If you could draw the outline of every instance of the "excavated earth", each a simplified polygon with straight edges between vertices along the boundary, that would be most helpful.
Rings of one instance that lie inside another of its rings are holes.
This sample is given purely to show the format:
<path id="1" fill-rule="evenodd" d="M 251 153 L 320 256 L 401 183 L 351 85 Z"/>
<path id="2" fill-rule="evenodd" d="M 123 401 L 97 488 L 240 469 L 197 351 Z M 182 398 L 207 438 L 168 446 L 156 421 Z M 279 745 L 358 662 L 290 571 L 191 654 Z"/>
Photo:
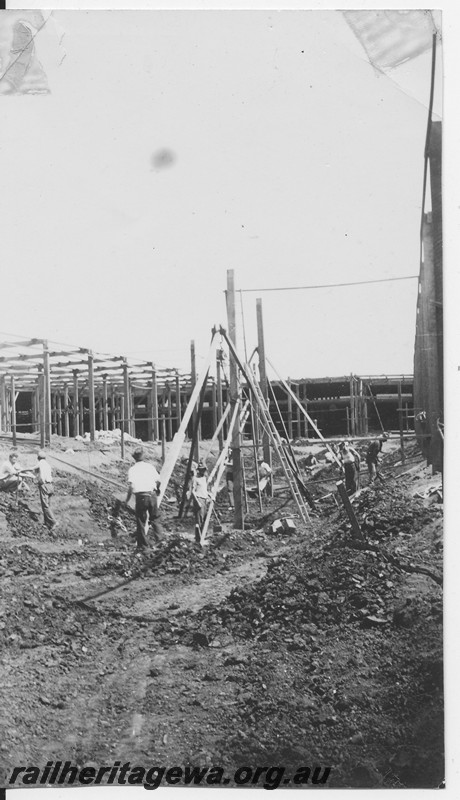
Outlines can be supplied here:
<path id="1" fill-rule="evenodd" d="M 177 513 L 184 467 L 179 465 L 162 508 L 165 538 L 146 555 L 135 554 L 134 517 L 125 509 L 121 515 L 128 531 L 111 535 L 109 517 L 117 486 L 101 481 L 105 477 L 123 487 L 130 458 L 121 461 L 116 446 L 93 447 L 55 439 L 50 460 L 57 476 L 54 509 L 60 525 L 52 535 L 44 528 L 35 487 L 19 497 L 0 495 L 0 572 L 3 587 L 1 624 L 3 707 L 0 752 L 4 781 L 14 766 L 69 760 L 76 766 L 112 764 L 116 760 L 142 765 L 219 765 L 229 777 L 239 766 L 284 766 L 288 775 L 303 765 L 331 767 L 328 787 L 437 787 L 443 782 L 442 541 L 442 505 L 438 493 L 426 490 L 441 483 L 424 465 L 414 445 L 407 449 L 405 465 L 395 447 L 383 461 L 385 481 L 360 492 L 353 504 L 365 538 L 355 541 L 343 509 L 333 497 L 338 474 L 334 466 L 316 470 L 310 488 L 318 503 L 307 528 L 298 523 L 295 506 L 280 492 L 259 511 L 257 502 L 250 499 L 245 532 L 233 530 L 224 490 L 218 505 L 221 531 L 211 533 L 203 550 L 194 545 L 191 514 L 179 521 Z M 270 533 L 270 523 L 279 516 L 289 516 L 297 522 L 296 532 Z M 34 446 L 20 443 L 19 450 L 25 466 L 34 462 Z M 307 449 L 299 441 L 295 449 L 300 460 Z M 149 445 L 150 457 L 158 459 L 158 449 Z M 284 481 L 275 471 L 275 485 Z"/>

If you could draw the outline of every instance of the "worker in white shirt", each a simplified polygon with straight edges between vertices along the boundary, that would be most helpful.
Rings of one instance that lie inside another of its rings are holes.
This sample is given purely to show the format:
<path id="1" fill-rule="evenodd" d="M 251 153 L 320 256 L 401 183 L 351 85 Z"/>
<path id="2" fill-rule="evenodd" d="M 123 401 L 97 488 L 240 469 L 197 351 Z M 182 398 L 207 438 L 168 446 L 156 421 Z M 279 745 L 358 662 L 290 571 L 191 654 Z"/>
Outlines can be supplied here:
<path id="1" fill-rule="evenodd" d="M 37 454 L 38 461 L 38 465 L 35 469 L 37 476 L 37 480 L 41 505 L 44 518 L 44 522 L 50 531 L 54 530 L 58 524 L 50 508 L 50 499 L 54 491 L 52 471 L 50 464 L 46 461 L 46 452 L 40 449 Z"/>
<path id="2" fill-rule="evenodd" d="M 135 497 L 136 530 L 137 544 L 138 549 L 146 549 L 149 545 L 147 535 L 150 523 L 152 527 L 154 537 L 157 542 L 161 540 L 163 533 L 159 518 L 159 512 L 157 498 L 160 492 L 160 475 L 153 465 L 144 461 L 144 452 L 142 448 L 137 448 L 133 453 L 133 457 L 136 463 L 128 470 L 128 491 L 126 501 L 128 503 L 133 493 Z"/>
<path id="3" fill-rule="evenodd" d="M 0 466 L 0 491 L 5 491 L 9 492 L 17 489 L 26 488 L 26 484 L 23 480 L 23 475 L 30 475 L 30 471 L 22 470 L 18 460 L 18 455 L 16 451 L 11 452 L 7 461 L 3 462 Z"/>
<path id="4" fill-rule="evenodd" d="M 270 466 L 264 461 L 263 457 L 259 457 L 258 460 L 259 484 L 259 491 L 267 493 L 268 495 L 271 487 L 272 474 L 272 470 Z"/>
<path id="5" fill-rule="evenodd" d="M 190 490 L 190 495 L 193 501 L 193 506 L 195 518 L 195 540 L 200 543 L 201 533 L 206 519 L 209 497 L 205 463 L 201 462 L 197 465 L 196 472 L 192 478 Z"/>

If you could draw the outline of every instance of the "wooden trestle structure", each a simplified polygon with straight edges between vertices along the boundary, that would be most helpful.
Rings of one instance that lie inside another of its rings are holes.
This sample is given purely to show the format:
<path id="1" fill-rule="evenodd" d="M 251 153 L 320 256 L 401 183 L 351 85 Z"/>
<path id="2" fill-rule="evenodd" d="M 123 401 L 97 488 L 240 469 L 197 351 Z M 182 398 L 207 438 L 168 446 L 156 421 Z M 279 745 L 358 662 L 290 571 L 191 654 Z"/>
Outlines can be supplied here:
<path id="1" fill-rule="evenodd" d="M 146 441 L 171 440 L 178 429 L 196 383 L 194 342 L 191 346 L 192 365 L 190 374 L 176 369 L 158 369 L 153 362 L 97 353 L 84 348 L 54 348 L 45 339 L 0 342 L 0 429 L 5 434 L 36 433 L 44 446 L 53 434 L 73 437 L 88 434 L 91 440 L 96 439 L 96 431 L 121 429 L 126 433 Z M 362 376 L 353 375 L 329 378 L 287 380 L 288 385 L 325 436 L 343 435 L 358 436 L 383 429 L 413 431 L 412 375 Z M 211 438 L 218 425 L 230 396 L 227 363 L 222 351 L 218 349 L 213 370 L 206 387 L 201 418 L 201 438 Z M 274 422 L 280 434 L 293 438 L 315 438 L 315 433 L 279 380 L 269 383 L 268 396 Z M 250 435 L 251 419 L 246 424 L 246 432 Z M 227 434 L 225 424 L 221 435 Z"/>

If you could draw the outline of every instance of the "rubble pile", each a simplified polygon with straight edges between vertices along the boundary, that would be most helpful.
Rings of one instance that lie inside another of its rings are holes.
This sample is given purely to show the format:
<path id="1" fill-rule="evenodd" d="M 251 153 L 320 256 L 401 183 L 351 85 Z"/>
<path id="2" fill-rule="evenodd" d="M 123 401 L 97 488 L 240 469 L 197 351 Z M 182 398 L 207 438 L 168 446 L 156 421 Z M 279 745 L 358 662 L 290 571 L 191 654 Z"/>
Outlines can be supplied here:
<path id="1" fill-rule="evenodd" d="M 421 531 L 435 519 L 439 519 L 441 511 L 434 506 L 426 506 L 417 498 L 410 498 L 406 490 L 401 486 L 383 484 L 375 485 L 357 498 L 353 504 L 357 518 L 363 532 L 371 538 L 382 539 L 400 535 L 412 535 Z"/>

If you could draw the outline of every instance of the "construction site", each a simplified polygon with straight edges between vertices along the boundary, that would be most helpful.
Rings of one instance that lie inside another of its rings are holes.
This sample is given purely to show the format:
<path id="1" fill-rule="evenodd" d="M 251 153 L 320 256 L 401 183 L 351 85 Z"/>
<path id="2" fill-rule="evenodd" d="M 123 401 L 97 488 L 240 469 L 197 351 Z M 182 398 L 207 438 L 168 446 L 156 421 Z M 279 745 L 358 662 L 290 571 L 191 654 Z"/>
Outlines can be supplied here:
<path id="1" fill-rule="evenodd" d="M 424 198 L 420 234 L 420 271 L 414 287 L 413 371 L 408 374 L 346 374 L 318 377 L 286 376 L 283 364 L 273 365 L 267 347 L 262 296 L 251 307 L 258 340 L 248 343 L 237 314 L 238 271 L 226 270 L 226 320 L 209 325 L 209 350 L 197 359 L 195 340 L 190 340 L 190 369 L 158 367 L 153 346 L 151 360 L 56 343 L 51 339 L 7 335 L 0 343 L 0 516 L 1 621 L 3 704 L 1 750 L 2 786 L 112 784 L 109 767 L 130 764 L 130 785 L 185 784 L 212 787 L 438 788 L 444 785 L 443 617 L 443 383 L 441 125 L 429 110 L 424 159 Z M 148 490 L 156 512 L 142 516 L 132 476 L 139 462 L 156 467 L 159 482 Z M 154 536 L 150 527 L 157 513 L 162 535 Z M 433 81 L 436 40 L 433 36 Z"/>

